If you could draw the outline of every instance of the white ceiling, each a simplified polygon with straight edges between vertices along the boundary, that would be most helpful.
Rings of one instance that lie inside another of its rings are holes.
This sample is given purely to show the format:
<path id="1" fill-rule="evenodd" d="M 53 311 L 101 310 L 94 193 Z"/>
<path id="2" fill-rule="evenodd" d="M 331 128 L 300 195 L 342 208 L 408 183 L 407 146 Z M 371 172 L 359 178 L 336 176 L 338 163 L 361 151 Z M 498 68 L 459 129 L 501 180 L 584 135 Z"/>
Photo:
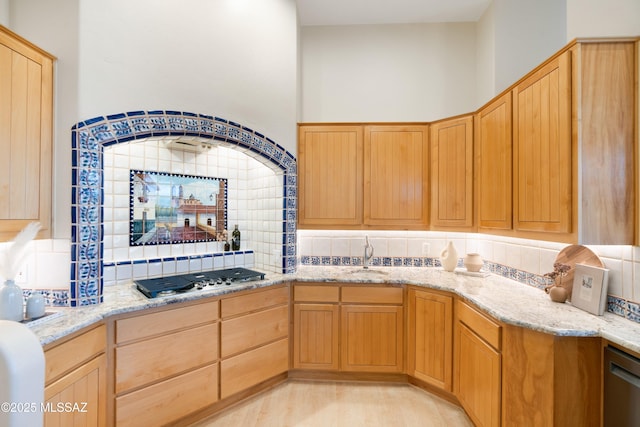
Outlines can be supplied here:
<path id="1" fill-rule="evenodd" d="M 296 0 L 301 25 L 342 25 L 375 24 L 416 23 L 433 22 L 454 22 L 477 21 L 492 0 Z"/>

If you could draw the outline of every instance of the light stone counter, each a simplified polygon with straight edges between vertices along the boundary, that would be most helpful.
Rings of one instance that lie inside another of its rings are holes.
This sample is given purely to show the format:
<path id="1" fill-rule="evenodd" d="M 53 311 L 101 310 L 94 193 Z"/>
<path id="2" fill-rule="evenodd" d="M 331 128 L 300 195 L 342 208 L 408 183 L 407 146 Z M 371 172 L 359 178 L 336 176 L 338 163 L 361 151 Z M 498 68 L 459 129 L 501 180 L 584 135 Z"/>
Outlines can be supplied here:
<path id="1" fill-rule="evenodd" d="M 553 303 L 543 291 L 500 276 L 492 275 L 482 278 L 446 272 L 438 268 L 392 267 L 373 267 L 367 273 L 360 267 L 348 267 L 300 266 L 294 275 L 267 274 L 265 280 L 240 283 L 228 286 L 217 286 L 209 289 L 149 300 L 136 290 L 132 284 L 115 286 L 105 288 L 105 302 L 94 306 L 64 309 L 63 314 L 52 316 L 50 320 L 44 319 L 31 326 L 43 345 L 47 344 L 110 316 L 209 297 L 218 296 L 245 290 L 271 286 L 289 281 L 366 284 L 370 283 L 407 284 L 452 292 L 476 305 L 490 315 L 502 322 L 560 336 L 600 336 L 640 354 L 640 325 L 610 313 L 600 316 L 592 315 L 568 304 Z"/>

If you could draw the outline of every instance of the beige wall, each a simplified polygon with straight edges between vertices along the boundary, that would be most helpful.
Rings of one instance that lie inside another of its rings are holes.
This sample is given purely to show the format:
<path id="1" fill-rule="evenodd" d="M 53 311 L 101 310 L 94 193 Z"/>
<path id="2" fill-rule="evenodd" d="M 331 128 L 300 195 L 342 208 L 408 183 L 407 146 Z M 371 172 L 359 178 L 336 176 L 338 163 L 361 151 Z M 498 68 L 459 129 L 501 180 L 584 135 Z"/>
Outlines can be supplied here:
<path id="1" fill-rule="evenodd" d="M 580 37 L 601 37 L 634 36 L 640 35 L 640 1 L 636 0 L 566 0 L 567 8 L 567 41 Z"/>
<path id="2" fill-rule="evenodd" d="M 313 26 L 301 28 L 301 73 L 302 101 L 300 117 L 304 122 L 387 121 L 430 121 L 475 110 L 476 65 L 475 23 L 457 23 L 453 24 L 369 25 L 339 26 Z"/>
<path id="3" fill-rule="evenodd" d="M 61 239 L 70 236 L 71 154 L 71 127 L 80 121 L 99 116 L 135 110 L 169 109 L 214 115 L 240 123 L 262 133 L 295 154 L 296 149 L 297 16 L 294 0 L 256 0 L 234 1 L 186 0 L 178 4 L 171 0 L 9 0 L 11 29 L 56 56 L 54 183 L 54 237 Z"/>

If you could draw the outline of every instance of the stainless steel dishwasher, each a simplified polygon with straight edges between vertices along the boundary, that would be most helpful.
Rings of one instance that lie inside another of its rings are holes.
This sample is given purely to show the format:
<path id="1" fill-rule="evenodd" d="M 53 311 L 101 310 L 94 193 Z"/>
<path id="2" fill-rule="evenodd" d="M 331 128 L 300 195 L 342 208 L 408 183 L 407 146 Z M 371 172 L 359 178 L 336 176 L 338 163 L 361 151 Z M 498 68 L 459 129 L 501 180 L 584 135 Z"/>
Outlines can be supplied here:
<path id="1" fill-rule="evenodd" d="M 604 351 L 604 427 L 635 427 L 640 426 L 640 360 L 631 355 L 612 347 L 606 347 Z"/>

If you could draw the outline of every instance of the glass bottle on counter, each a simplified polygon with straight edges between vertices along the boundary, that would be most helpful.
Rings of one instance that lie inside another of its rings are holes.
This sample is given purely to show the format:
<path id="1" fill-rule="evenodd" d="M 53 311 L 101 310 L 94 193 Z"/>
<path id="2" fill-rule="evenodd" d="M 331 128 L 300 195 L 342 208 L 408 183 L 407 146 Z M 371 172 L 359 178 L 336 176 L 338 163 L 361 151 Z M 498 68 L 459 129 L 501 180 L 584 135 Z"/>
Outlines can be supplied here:
<path id="1" fill-rule="evenodd" d="M 235 227 L 232 233 L 232 250 L 237 251 L 235 250 L 240 250 L 241 233 L 240 232 L 238 228 L 238 225 L 235 225 Z"/>

